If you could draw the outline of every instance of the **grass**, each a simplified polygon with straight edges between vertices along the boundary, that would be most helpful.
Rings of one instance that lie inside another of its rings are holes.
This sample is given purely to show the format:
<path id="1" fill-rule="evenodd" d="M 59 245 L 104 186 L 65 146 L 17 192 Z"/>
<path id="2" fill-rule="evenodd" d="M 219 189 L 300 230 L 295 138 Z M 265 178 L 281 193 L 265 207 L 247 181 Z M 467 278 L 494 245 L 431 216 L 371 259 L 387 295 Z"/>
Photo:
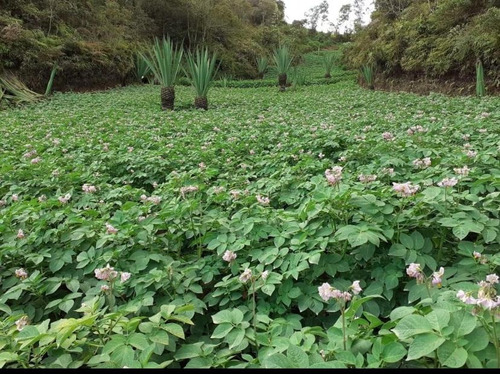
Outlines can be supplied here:
<path id="1" fill-rule="evenodd" d="M 419 367 L 496 366 L 496 342 L 486 333 L 496 325 L 472 314 L 455 296 L 459 289 L 474 292 L 485 275 L 497 272 L 499 239 L 498 195 L 500 191 L 499 144 L 500 98 L 487 96 L 451 98 L 436 94 L 425 96 L 364 90 L 356 85 L 356 73 L 334 68 L 335 83 L 308 85 L 280 94 L 273 86 L 256 88 L 214 87 L 209 92 L 211 111 L 194 110 L 191 87 L 177 86 L 175 111 L 163 112 L 157 107 L 157 89 L 151 85 L 131 86 L 102 92 L 54 94 L 51 100 L 0 111 L 2 162 L 0 166 L 0 252 L 1 258 L 0 337 L 5 344 L 0 360 L 3 367 L 274 367 L 296 363 L 302 367 Z M 343 291 L 356 279 L 364 291 L 345 306 L 322 301 L 317 288 L 326 282 Z M 441 288 L 416 283 L 405 271 L 409 263 L 418 263 L 428 278 L 443 265 L 445 269 Z M 420 355 L 418 340 L 405 328 L 411 321 L 431 326 L 424 337 L 443 346 Z M 309 80 L 320 80 L 324 74 L 320 56 L 308 54 L 304 68 Z M 109 265 L 132 276 L 124 282 L 97 279 L 94 272 Z M 409 182 L 420 187 L 414 197 L 402 198 L 393 189 L 393 183 Z M 341 183 L 329 186 L 324 172 L 334 166 L 343 166 Z M 445 178 L 457 177 L 458 185 L 447 189 L 437 186 Z M 230 264 L 221 258 L 228 249 L 238 255 Z M 414 160 L 432 158 L 429 167 L 415 167 Z M 454 168 L 470 167 L 469 176 L 458 176 Z M 239 280 L 245 269 L 253 271 L 247 284 Z M 16 327 L 25 316 L 30 323 L 20 332 Z M 377 175 L 376 181 L 364 183 L 359 176 Z M 14 273 L 22 267 L 28 274 L 26 280 Z M 87 193 L 82 189 L 85 184 L 95 186 L 95 192 Z M 486 264 L 475 258 L 472 253 L 479 252 Z M 473 343 L 482 349 L 467 349 Z"/>

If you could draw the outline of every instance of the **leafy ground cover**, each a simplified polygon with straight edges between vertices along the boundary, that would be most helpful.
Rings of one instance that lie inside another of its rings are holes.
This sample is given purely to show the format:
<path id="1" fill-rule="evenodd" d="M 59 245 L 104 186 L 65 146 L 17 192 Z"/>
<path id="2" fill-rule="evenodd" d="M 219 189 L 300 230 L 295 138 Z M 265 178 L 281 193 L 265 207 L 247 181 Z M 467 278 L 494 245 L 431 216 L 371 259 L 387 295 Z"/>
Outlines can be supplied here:
<path id="1" fill-rule="evenodd" d="M 0 282 L 0 367 L 498 367 L 498 273 L 500 177 L 499 160 L 500 98 L 449 98 L 439 95 L 420 96 L 369 91 L 356 87 L 350 73 L 345 80 L 333 84 L 296 87 L 280 94 L 277 87 L 245 88 L 213 88 L 209 94 L 211 109 L 206 112 L 192 109 L 193 91 L 185 86 L 176 90 L 176 112 L 160 112 L 157 86 L 134 86 L 98 93 L 56 94 L 51 100 L 0 113 L 2 161 L 0 165 Z M 311 68 L 312 79 L 319 79 L 324 73 L 318 66 Z"/>

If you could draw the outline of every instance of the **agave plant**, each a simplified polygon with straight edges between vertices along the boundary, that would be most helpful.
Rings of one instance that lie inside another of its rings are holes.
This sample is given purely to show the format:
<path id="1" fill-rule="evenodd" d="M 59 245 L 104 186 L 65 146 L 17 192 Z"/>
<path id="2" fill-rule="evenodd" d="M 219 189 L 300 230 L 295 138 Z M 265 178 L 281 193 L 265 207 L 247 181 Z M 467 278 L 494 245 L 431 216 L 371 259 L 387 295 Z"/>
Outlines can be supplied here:
<path id="1" fill-rule="evenodd" d="M 264 78 L 264 75 L 267 70 L 268 66 L 268 59 L 265 57 L 260 57 L 258 58 L 257 59 L 257 69 L 259 78 L 262 79 Z"/>
<path id="2" fill-rule="evenodd" d="M 362 65 L 361 71 L 363 78 L 369 89 L 373 90 L 374 88 L 373 80 L 374 76 L 374 69 L 372 65 Z"/>
<path id="3" fill-rule="evenodd" d="M 325 78 L 331 78 L 331 71 L 335 62 L 336 59 L 334 54 L 330 54 L 328 55 L 324 55 L 323 58 L 323 64 L 325 71 L 324 79 Z"/>
<path id="4" fill-rule="evenodd" d="M 151 70 L 147 62 L 144 58 L 139 52 L 136 56 L 135 63 L 135 74 L 137 81 L 144 83 L 146 83 L 150 80 L 148 76 L 151 72 Z"/>
<path id="5" fill-rule="evenodd" d="M 155 38 L 153 46 L 146 54 L 140 53 L 140 55 L 144 60 L 156 79 L 161 84 L 161 104 L 162 110 L 174 110 L 175 94 L 175 83 L 180 69 L 183 52 L 182 48 L 176 48 L 170 38 L 165 39 L 165 36 L 162 41 L 157 38 Z"/>
<path id="6" fill-rule="evenodd" d="M 479 98 L 485 95 L 485 90 L 484 71 L 481 59 L 480 61 L 479 59 L 476 64 L 476 94 Z"/>
<path id="7" fill-rule="evenodd" d="M 43 96 L 31 90 L 24 84 L 18 78 L 11 74 L 6 73 L 0 76 L 0 84 L 1 100 L 5 100 L 9 104 L 19 104 L 28 103 L 36 101 Z"/>
<path id="8" fill-rule="evenodd" d="M 208 102 L 207 95 L 209 90 L 213 83 L 215 75 L 218 69 L 215 65 L 216 63 L 216 54 L 210 56 L 207 49 L 197 50 L 194 54 L 190 53 L 187 56 L 187 66 L 188 68 L 186 72 L 196 92 L 196 96 L 194 104 L 196 109 L 203 109 L 208 110 Z"/>
<path id="9" fill-rule="evenodd" d="M 293 58 L 291 56 L 289 50 L 287 46 L 281 46 L 274 51 L 273 58 L 277 69 L 278 75 L 278 82 L 280 91 L 284 92 L 286 87 L 287 81 L 287 74 L 291 66 Z"/>

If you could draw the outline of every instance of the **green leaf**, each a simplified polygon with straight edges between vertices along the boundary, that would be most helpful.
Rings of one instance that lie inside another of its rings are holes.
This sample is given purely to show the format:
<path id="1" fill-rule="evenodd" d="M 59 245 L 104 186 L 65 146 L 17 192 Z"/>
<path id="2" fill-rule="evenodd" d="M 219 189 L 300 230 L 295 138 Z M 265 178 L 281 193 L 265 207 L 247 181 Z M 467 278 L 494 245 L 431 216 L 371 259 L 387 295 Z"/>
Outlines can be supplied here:
<path id="1" fill-rule="evenodd" d="M 274 245 L 278 248 L 282 246 L 285 242 L 285 238 L 284 238 L 280 236 L 274 238 Z"/>
<path id="2" fill-rule="evenodd" d="M 409 315 L 413 314 L 416 310 L 416 308 L 408 306 L 404 306 L 396 308 L 390 312 L 390 320 L 393 321 L 400 319 L 401 319 L 406 316 Z"/>
<path id="3" fill-rule="evenodd" d="M 452 231 L 455 236 L 459 239 L 462 240 L 469 234 L 469 230 L 466 226 L 462 225 L 457 226 L 453 227 Z"/>
<path id="4" fill-rule="evenodd" d="M 264 359 L 263 363 L 263 367 L 266 368 L 292 368 L 294 367 L 290 360 L 284 355 L 281 353 L 276 353 Z"/>
<path id="5" fill-rule="evenodd" d="M 418 315 L 412 315 L 407 316 L 400 320 L 396 327 L 393 330 L 393 331 L 399 339 L 404 340 L 419 334 L 427 333 L 432 331 L 432 327 L 425 317 Z"/>
<path id="6" fill-rule="evenodd" d="M 293 366 L 293 367 L 298 368 L 306 368 L 309 366 L 309 362 L 308 355 L 300 348 L 294 345 L 290 345 L 288 349 L 287 350 L 287 357 Z"/>
<path id="7" fill-rule="evenodd" d="M 180 325 L 172 323 L 168 323 L 163 326 L 163 327 L 166 331 L 175 336 L 182 339 L 185 339 L 185 337 L 183 329 Z"/>
<path id="8" fill-rule="evenodd" d="M 485 229 L 484 229 L 482 233 L 484 240 L 485 243 L 490 243 L 496 239 L 497 234 L 496 230 L 487 228 Z"/>
<path id="9" fill-rule="evenodd" d="M 455 327 L 454 334 L 459 338 L 460 338 L 471 333 L 475 328 L 477 324 L 477 320 L 475 316 L 463 309 L 451 314 L 450 322 L 449 325 Z"/>
<path id="10" fill-rule="evenodd" d="M 240 345 L 243 340 L 245 336 L 245 330 L 242 328 L 238 328 L 240 329 L 235 329 L 233 330 L 227 335 L 226 340 L 229 344 L 229 349 L 232 349 Z"/>
<path id="11" fill-rule="evenodd" d="M 107 342 L 104 346 L 102 350 L 102 354 L 112 353 L 115 350 L 119 347 L 124 345 L 126 341 L 125 337 L 121 335 L 116 335 L 111 338 L 111 340 Z"/>
<path id="12" fill-rule="evenodd" d="M 437 351 L 438 357 L 441 365 L 452 368 L 459 368 L 463 366 L 467 360 L 468 356 L 467 351 L 463 348 L 458 346 L 454 343 L 450 341 L 447 341 L 439 347 Z"/>
<path id="13" fill-rule="evenodd" d="M 272 295 L 275 290 L 275 285 L 265 285 L 261 287 L 262 292 L 270 296 Z"/>
<path id="14" fill-rule="evenodd" d="M 145 335 L 141 333 L 134 333 L 129 336 L 128 340 L 128 344 L 129 344 L 135 348 L 140 349 L 138 350 L 143 350 L 149 346 L 149 343 Z"/>
<path id="15" fill-rule="evenodd" d="M 231 311 L 227 310 L 222 310 L 212 316 L 213 323 L 216 324 L 227 323 L 231 323 L 232 321 L 232 315 Z"/>
<path id="16" fill-rule="evenodd" d="M 435 309 L 425 316 L 425 317 L 429 322 L 434 330 L 441 332 L 443 328 L 447 327 L 450 319 L 450 314 L 451 313 L 446 310 L 442 309 Z"/>
<path id="17" fill-rule="evenodd" d="M 67 313 L 68 313 L 71 308 L 72 308 L 74 304 L 74 300 L 64 300 L 66 301 L 62 301 L 58 306 L 58 308 Z"/>
<path id="18" fill-rule="evenodd" d="M 407 352 L 403 345 L 401 343 L 397 342 L 392 342 L 385 346 L 384 347 L 381 356 L 381 357 L 385 362 L 389 363 L 393 363 L 398 362 L 405 356 Z"/>
<path id="19" fill-rule="evenodd" d="M 414 249 L 414 244 L 412 239 L 409 235 L 402 233 L 400 235 L 400 240 L 403 245 L 408 249 Z"/>
<path id="20" fill-rule="evenodd" d="M 154 334 L 149 336 L 149 339 L 153 342 L 158 343 L 164 345 L 168 345 L 169 343 L 169 337 L 166 331 L 162 330 L 157 330 Z"/>
<path id="21" fill-rule="evenodd" d="M 125 345 L 123 345 L 116 348 L 111 355 L 111 360 L 117 363 L 121 367 L 125 366 L 129 366 L 130 367 L 132 362 L 134 361 L 134 357 L 135 355 L 134 351 L 131 346 Z"/>
<path id="22" fill-rule="evenodd" d="M 240 324 L 243 320 L 244 316 L 242 311 L 236 308 L 231 311 L 231 322 L 235 325 L 236 325 Z"/>
<path id="23" fill-rule="evenodd" d="M 216 339 L 224 338 L 233 328 L 234 326 L 230 323 L 222 323 L 216 327 L 211 337 L 211 338 Z"/>
<path id="24" fill-rule="evenodd" d="M 407 361 L 414 360 L 418 359 L 429 354 L 438 348 L 442 344 L 445 342 L 445 339 L 438 336 L 433 333 L 427 333 L 416 336 L 412 343 L 410 345 L 408 352 Z"/>
<path id="25" fill-rule="evenodd" d="M 487 331 L 482 327 L 474 329 L 469 335 L 464 336 L 468 343 L 463 347 L 469 352 L 479 352 L 483 350 L 488 346 L 489 342 L 489 337 Z"/>
<path id="26" fill-rule="evenodd" d="M 177 360 L 188 359 L 197 357 L 202 355 L 202 349 L 201 347 L 202 343 L 195 343 L 193 344 L 189 344 L 183 345 L 177 349 L 173 357 Z"/>

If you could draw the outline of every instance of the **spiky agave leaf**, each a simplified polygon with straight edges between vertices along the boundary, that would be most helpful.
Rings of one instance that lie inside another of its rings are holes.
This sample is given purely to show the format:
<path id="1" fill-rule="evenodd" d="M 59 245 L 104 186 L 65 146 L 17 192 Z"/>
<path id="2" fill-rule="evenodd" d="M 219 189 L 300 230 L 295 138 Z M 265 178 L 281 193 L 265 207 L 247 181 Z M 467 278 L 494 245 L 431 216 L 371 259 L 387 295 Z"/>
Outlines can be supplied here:
<path id="1" fill-rule="evenodd" d="M 56 73 L 58 68 L 57 63 L 55 63 L 51 71 L 51 76 L 50 74 L 49 80 L 46 87 L 45 94 L 43 95 L 48 96 L 52 93 L 52 91 L 53 84 L 55 77 Z"/>
<path id="2" fill-rule="evenodd" d="M 207 48 L 198 51 L 197 49 L 195 53 L 188 53 L 187 58 L 187 69 L 186 73 L 195 89 L 197 97 L 206 98 L 209 90 L 213 83 L 215 75 L 218 69 L 216 66 L 216 54 L 210 55 Z"/>
<path id="3" fill-rule="evenodd" d="M 369 89 L 374 89 L 373 80 L 374 70 L 372 65 L 370 65 L 366 64 L 368 65 L 363 65 L 361 69 L 362 75 Z"/>
<path id="4" fill-rule="evenodd" d="M 331 71 L 335 62 L 336 59 L 334 54 L 323 55 L 323 64 L 325 71 L 325 78 L 330 78 L 331 76 Z"/>
<path id="5" fill-rule="evenodd" d="M 11 74 L 6 73 L 2 76 L 0 76 L 0 90 L 4 91 L 3 99 L 10 103 L 15 104 L 27 103 L 35 101 L 41 98 L 41 95 L 31 90 L 15 76 Z"/>
<path id="6" fill-rule="evenodd" d="M 147 77 L 151 70 L 147 62 L 144 58 L 140 53 L 136 53 L 135 66 L 135 72 L 136 78 L 138 81 L 142 81 L 143 79 Z"/>
<path id="7" fill-rule="evenodd" d="M 289 50 L 287 46 L 281 46 L 274 51 L 273 57 L 277 70 L 278 74 L 287 74 L 291 66 L 293 59 L 290 54 Z"/>
<path id="8" fill-rule="evenodd" d="M 479 98 L 485 95 L 485 90 L 484 71 L 481 59 L 476 64 L 476 94 Z"/>
<path id="9" fill-rule="evenodd" d="M 260 77 L 263 78 L 264 75 L 268 67 L 268 59 L 265 57 L 260 57 L 258 58 L 257 59 L 257 70 Z"/>
<path id="10" fill-rule="evenodd" d="M 161 41 L 157 38 L 154 39 L 154 43 L 151 49 L 146 54 L 139 52 L 140 55 L 144 60 L 157 80 L 162 86 L 167 87 L 174 86 L 177 77 L 180 70 L 183 53 L 183 49 L 175 47 L 169 36 Z"/>

